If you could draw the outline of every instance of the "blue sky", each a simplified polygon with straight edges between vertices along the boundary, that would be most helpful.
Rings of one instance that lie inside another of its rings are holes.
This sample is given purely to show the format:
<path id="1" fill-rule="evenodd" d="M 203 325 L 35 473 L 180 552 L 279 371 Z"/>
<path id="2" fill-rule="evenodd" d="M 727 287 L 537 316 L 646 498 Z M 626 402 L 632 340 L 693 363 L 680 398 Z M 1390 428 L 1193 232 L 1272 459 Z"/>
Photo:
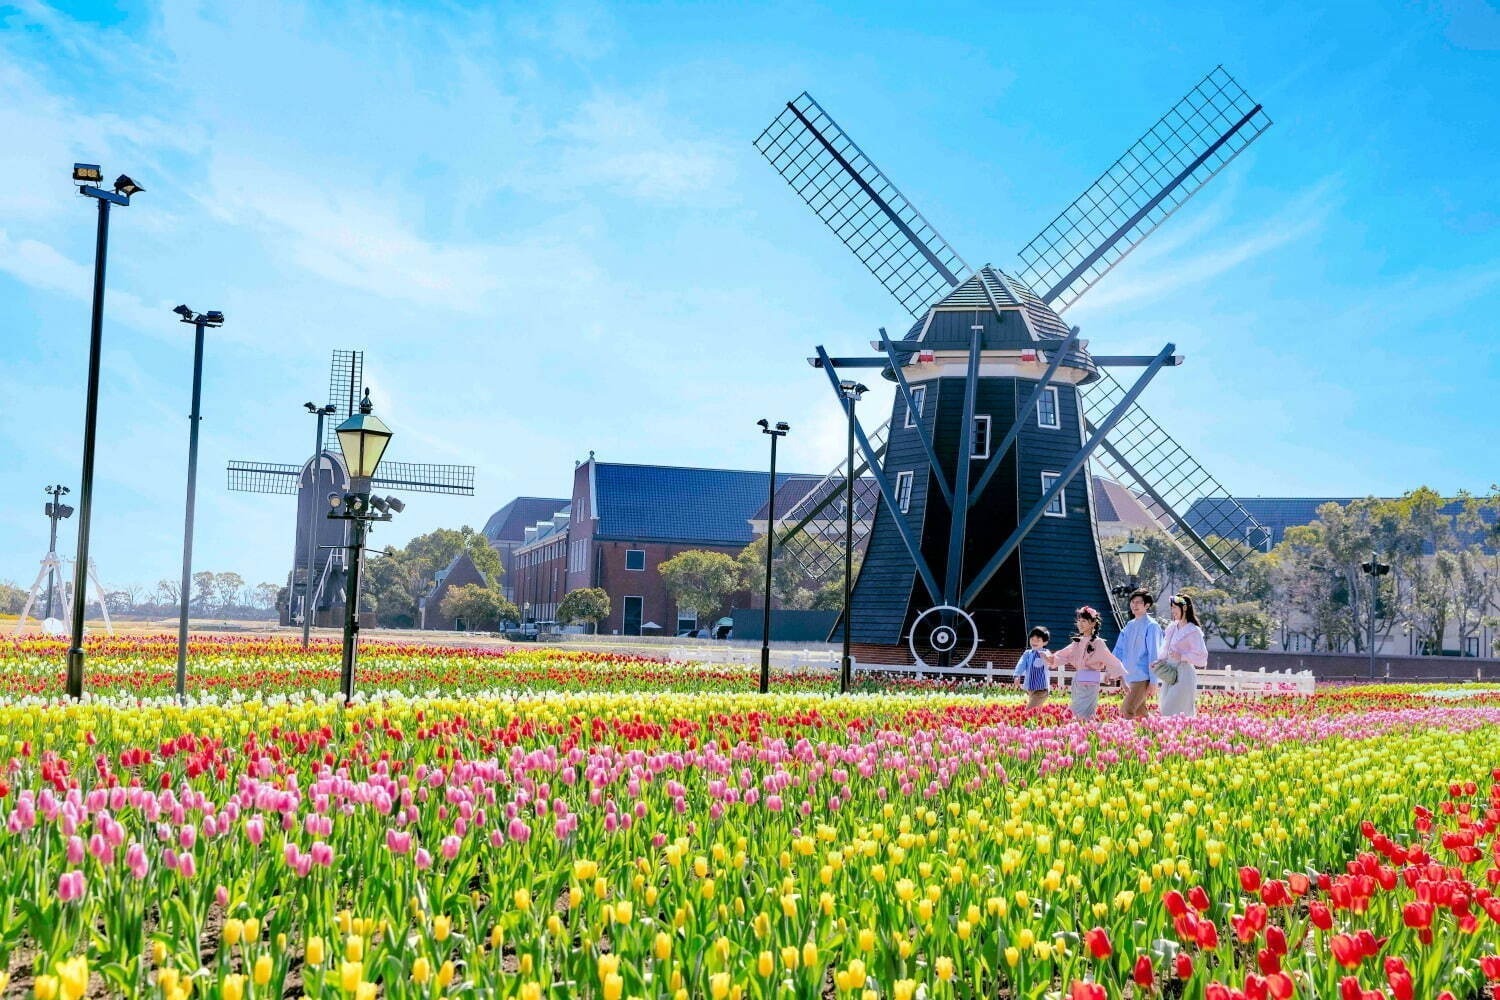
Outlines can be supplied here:
<path id="1" fill-rule="evenodd" d="M 29 584 L 46 543 L 43 485 L 78 482 L 95 214 L 67 180 L 75 159 L 132 175 L 147 191 L 112 219 L 93 551 L 106 586 L 176 577 L 180 560 L 192 335 L 169 311 L 178 302 L 229 316 L 209 339 L 195 566 L 281 582 L 291 557 L 292 498 L 228 493 L 222 468 L 232 457 L 302 462 L 313 430 L 301 402 L 324 395 L 331 349 L 361 347 L 378 412 L 396 432 L 391 459 L 476 464 L 476 497 L 408 496 L 408 510 L 371 540 L 391 544 L 438 526 L 477 525 L 515 494 L 566 495 L 572 464 L 594 449 L 601 460 L 759 468 L 766 457 L 757 417 L 790 421 L 782 467 L 824 472 L 841 452 L 840 416 L 823 379 L 802 360 L 818 342 L 836 353 L 860 350 L 878 326 L 901 327 L 901 310 L 767 166 L 750 144 L 786 100 L 807 88 L 970 262 L 1015 267 L 1015 252 L 1209 69 L 1221 62 L 1267 109 L 1277 125 L 1068 313 L 1099 350 L 1152 352 L 1171 339 L 1189 360 L 1155 381 L 1142 403 L 1232 490 L 1249 495 L 1389 495 L 1418 485 L 1481 491 L 1491 483 L 1500 367 L 1492 347 L 1500 303 L 1500 12 L 1477 0 L 1381 4 L 630 4 L 0 4 L 0 576 Z"/>

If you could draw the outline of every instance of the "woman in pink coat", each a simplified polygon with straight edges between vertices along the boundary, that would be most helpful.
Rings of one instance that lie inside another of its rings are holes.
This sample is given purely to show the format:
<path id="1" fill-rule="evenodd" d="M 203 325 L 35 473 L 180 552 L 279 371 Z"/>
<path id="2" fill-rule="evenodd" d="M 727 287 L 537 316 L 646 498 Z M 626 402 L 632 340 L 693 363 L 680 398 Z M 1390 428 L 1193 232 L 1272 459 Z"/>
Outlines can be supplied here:
<path id="1" fill-rule="evenodd" d="M 1100 681 L 1103 677 L 1118 678 L 1123 677 L 1123 668 L 1120 660 L 1110 651 L 1106 642 L 1098 636 L 1101 618 L 1096 609 L 1086 606 L 1076 612 L 1076 633 L 1070 645 L 1050 656 L 1049 664 L 1069 668 L 1075 671 L 1072 683 L 1071 709 L 1075 717 L 1084 720 L 1092 719 L 1097 711 Z"/>

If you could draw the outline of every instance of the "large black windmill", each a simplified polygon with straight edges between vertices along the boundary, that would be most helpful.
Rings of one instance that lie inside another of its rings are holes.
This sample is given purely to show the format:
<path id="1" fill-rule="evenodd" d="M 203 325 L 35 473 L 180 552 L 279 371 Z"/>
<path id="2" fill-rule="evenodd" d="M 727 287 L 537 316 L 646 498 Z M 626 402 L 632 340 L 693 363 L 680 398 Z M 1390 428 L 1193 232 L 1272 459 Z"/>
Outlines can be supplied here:
<path id="1" fill-rule="evenodd" d="M 899 385 L 890 423 L 870 435 L 857 428 L 863 463 L 880 487 L 881 501 L 853 595 L 850 614 L 854 642 L 886 647 L 905 645 L 919 662 L 963 665 L 979 647 L 1018 647 L 1035 623 L 1066 636 L 1077 605 L 1110 606 L 1089 475 L 1077 476 L 1092 462 L 1130 488 L 1207 580 L 1233 572 L 1244 550 L 1260 542 L 1264 528 L 1136 404 L 1136 397 L 1162 368 L 1181 363 L 1171 343 L 1148 358 L 1094 355 L 1060 314 L 1271 124 L 1264 112 L 1222 68 L 1215 68 L 1019 253 L 1021 267 L 1013 274 L 988 266 L 973 271 L 808 93 L 792 100 L 756 141 L 756 147 L 918 322 L 898 341 L 881 332 L 877 357 L 832 358 L 820 347 L 812 362 L 823 369 L 847 410 L 835 368 L 878 367 Z M 795 552 L 801 529 L 818 512 L 809 508 L 779 522 L 780 540 Z M 1207 498 L 1208 523 L 1183 517 L 1191 503 Z M 1129 389 L 1109 373 L 1113 367 L 1137 372 Z"/>
<path id="2" fill-rule="evenodd" d="M 313 624 L 336 626 L 343 622 L 345 565 L 350 521 L 326 518 L 329 494 L 346 492 L 351 484 L 334 429 L 347 417 L 358 412 L 363 381 L 363 351 L 334 350 L 330 372 L 328 403 L 322 410 L 317 454 L 300 465 L 232 460 L 227 466 L 229 490 L 298 496 L 292 571 L 288 578 L 288 600 L 281 619 L 284 625 L 303 620 L 304 608 L 311 604 Z M 473 496 L 473 466 L 382 461 L 371 489 Z M 310 412 L 319 413 L 319 408 L 307 403 Z"/>

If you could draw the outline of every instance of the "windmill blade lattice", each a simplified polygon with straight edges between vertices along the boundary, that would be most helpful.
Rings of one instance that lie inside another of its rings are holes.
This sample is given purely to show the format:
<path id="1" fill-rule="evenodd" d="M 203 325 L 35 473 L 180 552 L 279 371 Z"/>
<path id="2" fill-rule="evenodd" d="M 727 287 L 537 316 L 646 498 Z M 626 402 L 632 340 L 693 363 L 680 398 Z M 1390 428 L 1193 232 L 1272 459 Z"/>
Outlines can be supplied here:
<path id="1" fill-rule="evenodd" d="M 293 495 L 298 494 L 303 466 L 286 464 L 232 460 L 228 464 L 228 489 L 235 491 Z"/>
<path id="2" fill-rule="evenodd" d="M 805 92 L 787 106 L 756 140 L 755 146 L 850 250 L 908 310 L 917 315 L 971 270 L 966 263 L 810 95 Z"/>
<path id="3" fill-rule="evenodd" d="M 354 350 L 336 350 L 332 352 L 328 400 L 328 404 L 334 407 L 334 413 L 326 423 L 325 434 L 325 448 L 337 452 L 339 448 L 336 431 L 338 424 L 357 411 L 363 385 L 363 352 Z"/>
<path id="4" fill-rule="evenodd" d="M 1222 67 L 1217 67 L 1162 117 L 1106 171 L 1018 254 L 1023 264 L 1019 277 L 1038 291 L 1042 299 L 1062 313 L 1273 123 L 1260 107 Z"/>
<path id="5" fill-rule="evenodd" d="M 1234 573 L 1249 553 L 1247 546 L 1258 549 L 1267 530 L 1192 456 L 1136 403 L 1106 438 L 1106 447 L 1094 459 L 1116 482 L 1134 483 L 1139 500 L 1166 533 L 1208 579 Z M 1101 381 L 1089 386 L 1082 395 L 1085 410 L 1092 421 L 1102 419 L 1122 398 L 1126 390 L 1112 375 L 1101 369 Z M 1186 519 L 1191 510 L 1192 524 Z"/>
<path id="6" fill-rule="evenodd" d="M 846 461 L 842 461 L 777 517 L 772 527 L 778 556 L 793 560 L 804 577 L 821 585 L 839 580 L 843 572 L 844 512 Z M 855 476 L 855 516 L 853 524 L 853 544 L 859 549 L 872 528 L 879 503 L 878 489 L 868 475 L 869 465 L 856 453 Z M 888 421 L 868 436 L 877 457 L 885 454 L 889 425 Z"/>
<path id="7" fill-rule="evenodd" d="M 372 487 L 410 492 L 415 492 L 472 496 L 475 472 L 474 466 L 423 463 L 381 462 L 378 473 L 371 481 Z"/>

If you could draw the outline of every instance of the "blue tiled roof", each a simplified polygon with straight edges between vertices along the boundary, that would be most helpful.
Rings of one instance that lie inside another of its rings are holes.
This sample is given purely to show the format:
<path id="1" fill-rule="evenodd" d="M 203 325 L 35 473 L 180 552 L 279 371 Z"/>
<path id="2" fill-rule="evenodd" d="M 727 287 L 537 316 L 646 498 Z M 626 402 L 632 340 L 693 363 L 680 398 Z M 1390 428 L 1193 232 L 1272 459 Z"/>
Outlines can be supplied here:
<path id="1" fill-rule="evenodd" d="M 609 539 L 724 545 L 746 545 L 754 539 L 749 521 L 767 499 L 768 473 L 760 472 L 603 463 L 595 463 L 598 526 L 594 537 Z M 778 487 L 796 473 L 778 473 Z"/>
<path id="2" fill-rule="evenodd" d="M 1237 497 L 1238 502 L 1253 517 L 1270 532 L 1269 545 L 1256 546 L 1265 549 L 1281 543 L 1288 528 L 1309 524 L 1317 518 L 1317 509 L 1326 503 L 1336 503 L 1342 506 L 1354 502 L 1354 498 L 1256 498 Z M 1201 498 L 1193 503 L 1184 519 L 1196 530 L 1203 531 L 1214 522 L 1215 505 L 1224 502 L 1213 498 Z M 1451 501 L 1441 509 L 1441 513 L 1452 516 L 1462 512 L 1461 501 Z M 1493 519 L 1489 516 L 1484 516 L 1487 522 Z M 1477 538 L 1468 541 L 1482 541 Z"/>

